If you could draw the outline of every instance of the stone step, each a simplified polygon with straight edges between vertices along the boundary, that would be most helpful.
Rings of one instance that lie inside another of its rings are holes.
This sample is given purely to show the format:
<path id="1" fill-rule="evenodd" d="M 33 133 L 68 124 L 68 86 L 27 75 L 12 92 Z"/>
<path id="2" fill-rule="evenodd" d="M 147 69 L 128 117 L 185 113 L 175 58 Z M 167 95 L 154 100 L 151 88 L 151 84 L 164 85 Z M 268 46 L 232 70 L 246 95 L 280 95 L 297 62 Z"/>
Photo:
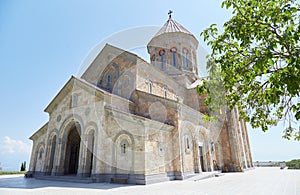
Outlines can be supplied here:
<path id="1" fill-rule="evenodd" d="M 111 183 L 120 184 L 127 184 L 128 182 L 128 178 L 111 178 Z"/>
<path id="2" fill-rule="evenodd" d="M 214 176 L 217 177 L 224 176 L 226 174 L 222 173 L 219 173 Z"/>
<path id="3" fill-rule="evenodd" d="M 64 182 L 81 183 L 93 183 L 93 179 L 89 177 L 85 178 L 84 177 L 68 176 L 39 176 L 34 178 L 42 180 L 44 180 L 59 181 Z"/>
<path id="4" fill-rule="evenodd" d="M 186 180 L 193 181 L 197 181 L 210 178 L 215 177 L 216 177 L 217 174 L 222 174 L 218 171 L 214 171 L 210 172 L 201 172 L 203 173 L 196 174 L 192 177 Z"/>
<path id="5" fill-rule="evenodd" d="M 195 174 L 188 174 L 190 175 L 186 175 L 185 174 L 184 179 L 188 179 L 196 176 Z"/>

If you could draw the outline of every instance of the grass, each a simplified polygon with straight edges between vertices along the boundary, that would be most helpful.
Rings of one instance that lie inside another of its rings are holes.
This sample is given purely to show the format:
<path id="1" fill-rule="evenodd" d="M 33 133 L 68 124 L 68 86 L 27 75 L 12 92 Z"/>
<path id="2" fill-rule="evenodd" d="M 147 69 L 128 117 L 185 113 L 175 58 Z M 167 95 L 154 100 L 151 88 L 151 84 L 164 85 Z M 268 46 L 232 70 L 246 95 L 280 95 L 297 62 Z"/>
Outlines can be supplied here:
<path id="1" fill-rule="evenodd" d="M 0 175 L 5 175 L 18 174 L 24 174 L 28 171 L 0 171 Z"/>

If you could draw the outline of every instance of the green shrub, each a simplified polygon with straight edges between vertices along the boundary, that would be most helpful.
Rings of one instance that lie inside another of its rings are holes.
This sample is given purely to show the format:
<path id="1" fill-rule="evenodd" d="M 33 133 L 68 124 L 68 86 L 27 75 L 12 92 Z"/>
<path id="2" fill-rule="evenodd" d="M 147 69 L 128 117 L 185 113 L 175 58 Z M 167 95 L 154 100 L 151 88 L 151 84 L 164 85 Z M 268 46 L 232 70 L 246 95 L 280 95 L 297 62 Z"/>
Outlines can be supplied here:
<path id="1" fill-rule="evenodd" d="M 286 162 L 286 167 L 287 165 L 288 169 L 300 169 L 300 159 L 296 159 Z"/>

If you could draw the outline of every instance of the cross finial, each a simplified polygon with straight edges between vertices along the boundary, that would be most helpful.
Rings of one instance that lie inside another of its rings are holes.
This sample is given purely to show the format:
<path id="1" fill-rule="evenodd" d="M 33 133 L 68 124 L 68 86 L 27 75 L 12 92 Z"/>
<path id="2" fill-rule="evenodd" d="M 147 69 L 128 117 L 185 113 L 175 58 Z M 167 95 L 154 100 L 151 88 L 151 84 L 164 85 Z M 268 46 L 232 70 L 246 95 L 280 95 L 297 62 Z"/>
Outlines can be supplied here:
<path id="1" fill-rule="evenodd" d="M 171 19 L 171 14 L 174 12 L 171 10 L 169 10 L 168 15 L 169 15 L 169 19 Z"/>

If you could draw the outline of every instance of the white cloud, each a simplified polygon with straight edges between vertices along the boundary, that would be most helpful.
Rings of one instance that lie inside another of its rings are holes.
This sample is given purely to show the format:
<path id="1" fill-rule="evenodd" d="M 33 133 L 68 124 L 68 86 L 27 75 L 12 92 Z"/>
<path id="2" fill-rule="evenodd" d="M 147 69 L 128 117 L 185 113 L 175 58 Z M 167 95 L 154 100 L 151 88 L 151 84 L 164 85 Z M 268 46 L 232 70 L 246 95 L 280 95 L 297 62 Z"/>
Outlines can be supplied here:
<path id="1" fill-rule="evenodd" d="M 16 153 L 30 153 L 31 151 L 31 146 L 28 144 L 20 140 L 15 140 L 7 136 L 5 136 L 0 147 L 1 147 L 1 152 L 4 153 L 11 153 L 9 154 Z"/>

